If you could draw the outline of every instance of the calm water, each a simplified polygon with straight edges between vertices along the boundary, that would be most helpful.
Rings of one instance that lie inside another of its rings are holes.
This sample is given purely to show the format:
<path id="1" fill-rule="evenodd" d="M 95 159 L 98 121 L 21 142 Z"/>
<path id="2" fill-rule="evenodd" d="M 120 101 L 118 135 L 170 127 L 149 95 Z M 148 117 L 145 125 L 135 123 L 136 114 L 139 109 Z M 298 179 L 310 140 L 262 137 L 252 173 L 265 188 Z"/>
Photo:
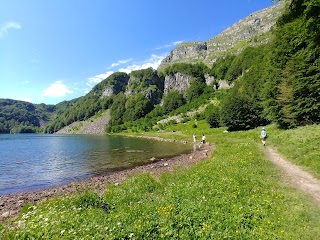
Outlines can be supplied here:
<path id="1" fill-rule="evenodd" d="M 154 140 L 104 136 L 72 135 L 16 134 L 0 134 L 0 194 L 3 194 L 48 187 L 79 180 L 92 176 L 110 172 L 123 168 L 128 168 L 149 162 L 150 157 L 159 159 L 190 152 L 192 146 L 184 144 L 154 141 Z"/>

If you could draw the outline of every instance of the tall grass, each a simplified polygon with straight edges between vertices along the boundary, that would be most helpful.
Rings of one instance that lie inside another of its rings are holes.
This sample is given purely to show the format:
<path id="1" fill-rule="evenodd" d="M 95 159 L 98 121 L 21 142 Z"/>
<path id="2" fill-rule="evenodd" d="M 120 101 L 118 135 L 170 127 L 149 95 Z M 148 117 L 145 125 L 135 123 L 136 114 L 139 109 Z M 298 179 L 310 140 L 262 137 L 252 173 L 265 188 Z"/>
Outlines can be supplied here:
<path id="1" fill-rule="evenodd" d="M 301 127 L 298 128 L 284 131 L 279 130 L 275 126 L 271 126 L 269 132 L 270 132 L 268 141 L 283 155 L 295 163 L 306 168 L 308 170 L 320 178 L 320 125 L 311 125 L 307 126 Z"/>
<path id="2" fill-rule="evenodd" d="M 154 135 L 182 140 L 192 140 L 192 134 L 206 134 L 208 141 L 216 145 L 216 149 L 209 158 L 188 169 L 181 170 L 177 166 L 174 172 L 164 174 L 158 181 L 148 174 L 141 174 L 133 177 L 119 185 L 110 185 L 106 193 L 102 196 L 88 192 L 46 202 L 42 204 L 27 206 L 24 211 L 18 219 L 4 223 L 0 228 L 2 239 L 141 239 L 320 239 L 320 229 L 318 224 L 320 220 L 320 209 L 306 196 L 282 182 L 280 171 L 266 159 L 259 141 L 259 129 L 249 131 L 233 133 L 224 133 L 224 129 L 209 129 L 204 121 L 198 121 L 198 128 L 192 128 L 192 123 L 174 125 L 166 132 L 149 133 Z"/>

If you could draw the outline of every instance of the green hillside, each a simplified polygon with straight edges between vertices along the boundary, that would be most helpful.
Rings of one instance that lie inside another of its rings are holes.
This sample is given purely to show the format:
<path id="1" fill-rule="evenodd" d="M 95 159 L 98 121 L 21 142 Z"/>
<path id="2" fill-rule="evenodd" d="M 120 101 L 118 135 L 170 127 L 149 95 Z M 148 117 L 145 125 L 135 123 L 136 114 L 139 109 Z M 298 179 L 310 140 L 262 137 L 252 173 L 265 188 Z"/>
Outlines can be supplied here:
<path id="1" fill-rule="evenodd" d="M 55 105 L 38 104 L 34 104 L 27 102 L 9 99 L 0 99 L 0 133 L 37 133 L 43 132 L 45 127 L 52 119 L 56 115 L 63 113 L 65 109 L 71 106 L 77 99 L 70 101 L 65 101 Z"/>

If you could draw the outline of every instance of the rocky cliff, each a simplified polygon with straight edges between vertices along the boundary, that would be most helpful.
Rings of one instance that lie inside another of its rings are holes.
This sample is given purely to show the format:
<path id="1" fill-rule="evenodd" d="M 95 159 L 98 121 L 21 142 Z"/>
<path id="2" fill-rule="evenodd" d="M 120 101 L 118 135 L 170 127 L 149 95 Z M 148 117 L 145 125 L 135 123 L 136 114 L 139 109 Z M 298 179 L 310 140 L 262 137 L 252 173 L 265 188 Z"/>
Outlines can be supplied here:
<path id="1" fill-rule="evenodd" d="M 194 76 L 183 74 L 178 72 L 178 73 L 167 75 L 165 76 L 164 87 L 164 94 L 166 94 L 171 91 L 174 90 L 178 91 L 180 93 L 184 93 L 190 86 L 190 80 L 195 77 Z M 211 85 L 216 89 L 226 89 L 232 87 L 226 80 L 222 80 L 216 81 L 214 77 L 207 74 L 205 74 L 204 77 L 205 81 L 207 85 Z"/>
<path id="2" fill-rule="evenodd" d="M 170 53 L 162 62 L 158 69 L 160 70 L 172 64 L 184 62 L 185 63 L 195 63 L 201 61 L 209 66 L 218 58 L 228 53 L 238 53 L 245 47 L 250 45 L 253 46 L 267 42 L 270 38 L 268 33 L 275 24 L 280 15 L 283 12 L 285 4 L 283 0 L 278 4 L 254 13 L 231 26 L 217 36 L 207 41 L 197 42 L 190 42 L 182 43 L 173 50 Z"/>

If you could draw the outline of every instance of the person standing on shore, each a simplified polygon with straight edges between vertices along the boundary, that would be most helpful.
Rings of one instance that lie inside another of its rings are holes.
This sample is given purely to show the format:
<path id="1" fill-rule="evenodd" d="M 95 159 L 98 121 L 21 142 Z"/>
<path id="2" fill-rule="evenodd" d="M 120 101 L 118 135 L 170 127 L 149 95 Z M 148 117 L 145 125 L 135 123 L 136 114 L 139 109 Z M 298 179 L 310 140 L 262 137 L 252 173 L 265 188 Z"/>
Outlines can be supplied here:
<path id="1" fill-rule="evenodd" d="M 199 146 L 199 148 L 203 148 L 201 147 L 205 144 L 206 138 L 204 134 L 203 133 Z"/>
<path id="2" fill-rule="evenodd" d="M 193 134 L 193 151 L 195 152 L 197 147 L 196 144 L 196 136 L 197 135 Z"/>
<path id="3" fill-rule="evenodd" d="M 201 140 L 202 144 L 205 144 L 206 138 L 204 134 L 202 136 L 202 142 Z"/>
<path id="4" fill-rule="evenodd" d="M 262 141 L 263 146 L 267 145 L 266 144 L 267 133 L 264 127 L 263 127 L 261 132 L 260 137 Z"/>

